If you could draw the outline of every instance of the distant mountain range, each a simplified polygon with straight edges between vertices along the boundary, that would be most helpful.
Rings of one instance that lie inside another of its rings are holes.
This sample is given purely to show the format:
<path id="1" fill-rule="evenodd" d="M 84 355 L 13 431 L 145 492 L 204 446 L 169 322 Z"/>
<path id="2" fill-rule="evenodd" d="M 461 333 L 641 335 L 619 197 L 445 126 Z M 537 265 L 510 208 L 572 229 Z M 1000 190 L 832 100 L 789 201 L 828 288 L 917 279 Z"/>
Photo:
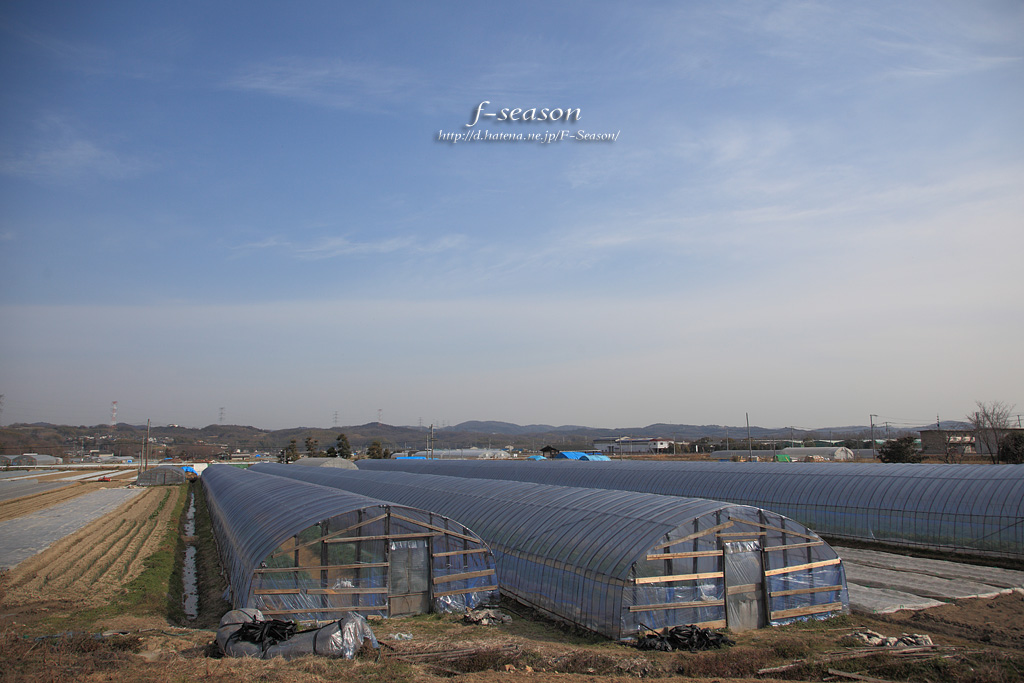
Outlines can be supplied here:
<path id="1" fill-rule="evenodd" d="M 562 449 L 589 449 L 595 439 L 622 437 L 654 437 L 691 442 L 703 438 L 718 441 L 727 437 L 740 442 L 748 436 L 746 426 L 700 425 L 656 423 L 645 426 L 614 428 L 596 428 L 577 425 L 517 424 L 500 421 L 466 421 L 453 426 L 434 427 L 434 448 L 507 447 L 537 449 L 549 444 Z M 153 426 L 151 436 L 163 443 L 178 444 L 194 443 L 219 444 L 233 449 L 270 451 L 284 448 L 293 438 L 299 448 L 303 448 L 307 437 L 316 439 L 321 450 L 331 446 L 339 434 L 344 433 L 353 447 L 363 448 L 375 439 L 393 450 L 426 448 L 430 427 L 418 426 L 397 426 L 372 422 L 366 424 L 325 428 L 303 427 L 269 430 L 248 426 L 215 424 L 200 428 L 174 426 Z M 145 425 L 118 424 L 113 435 L 108 425 L 70 427 L 43 423 L 27 424 L 21 423 L 0 428 L 0 445 L 13 452 L 50 445 L 76 443 L 84 446 L 90 439 L 141 442 L 146 432 Z M 750 427 L 750 436 L 755 439 L 862 439 L 870 436 L 870 427 L 862 424 L 813 429 Z M 890 429 L 891 437 L 934 427 L 926 425 L 918 428 Z M 942 428 L 965 429 L 965 423 L 948 421 L 942 423 Z M 885 427 L 875 424 L 875 437 L 884 436 Z"/>

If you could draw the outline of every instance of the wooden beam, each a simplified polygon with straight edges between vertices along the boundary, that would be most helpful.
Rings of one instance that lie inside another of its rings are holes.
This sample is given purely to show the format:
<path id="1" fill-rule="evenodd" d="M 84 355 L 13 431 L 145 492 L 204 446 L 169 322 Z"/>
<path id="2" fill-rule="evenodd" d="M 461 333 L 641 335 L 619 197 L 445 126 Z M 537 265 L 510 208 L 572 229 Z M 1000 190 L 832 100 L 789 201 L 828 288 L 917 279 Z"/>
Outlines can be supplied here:
<path id="1" fill-rule="evenodd" d="M 720 550 L 711 550 L 707 551 L 696 551 L 673 553 L 649 554 L 645 558 L 651 561 L 677 559 L 685 558 L 704 557 L 720 556 L 724 553 Z"/>
<path id="2" fill-rule="evenodd" d="M 724 577 L 724 572 L 709 572 L 705 573 L 686 574 L 665 576 L 643 577 L 637 578 L 633 580 L 636 585 L 682 581 L 710 578 L 720 578 Z"/>
<path id="3" fill-rule="evenodd" d="M 387 605 L 379 606 L 354 606 L 331 608 L 314 608 L 290 610 L 269 610 L 260 608 L 261 613 L 265 615 L 278 615 L 301 614 L 308 613 L 312 614 L 319 613 L 341 613 L 353 611 L 388 611 Z"/>
<path id="4" fill-rule="evenodd" d="M 733 520 L 740 524 L 746 524 L 758 527 L 764 529 L 770 530 L 803 538 L 814 540 L 820 538 L 814 535 L 810 535 L 803 533 L 778 527 L 745 520 Z"/>
<path id="5" fill-rule="evenodd" d="M 491 575 L 495 575 L 495 571 L 492 567 L 491 569 L 482 570 L 457 574 L 453 574 L 435 577 L 432 582 L 436 585 L 442 583 L 447 583 L 461 580 Z"/>
<path id="6" fill-rule="evenodd" d="M 388 567 L 390 563 L 385 562 L 381 563 L 369 563 L 338 565 L 326 565 L 295 567 L 258 568 L 253 570 L 253 574 L 277 573 L 300 572 L 300 571 L 317 572 L 332 570 L 361 569 Z"/>
<path id="7" fill-rule="evenodd" d="M 716 601 L 699 601 L 645 605 L 629 606 L 629 612 L 635 612 L 654 611 L 674 609 L 686 609 L 700 607 L 707 607 L 724 606 L 724 600 L 718 600 Z"/>
<path id="8" fill-rule="evenodd" d="M 349 595 L 372 594 L 387 594 L 388 588 L 353 588 L 331 589 L 303 589 L 295 588 L 293 589 L 253 589 L 253 595 L 299 595 L 303 594 L 314 595 Z"/>
<path id="9" fill-rule="evenodd" d="M 699 622 L 695 625 L 702 628 L 714 629 L 719 628 L 726 628 L 727 624 L 726 620 L 714 620 L 716 621 Z"/>
<path id="10" fill-rule="evenodd" d="M 789 566 L 771 570 L 765 571 L 765 576 L 772 576 L 810 569 L 838 564 L 842 561 L 838 557 L 833 559 L 797 565 Z"/>
<path id="11" fill-rule="evenodd" d="M 436 537 L 441 534 L 433 533 L 413 533 L 409 534 L 396 534 L 373 536 L 368 536 L 344 538 L 336 538 L 325 541 L 327 543 L 336 543 L 357 542 L 379 540 L 394 540 L 428 538 Z"/>
<path id="12" fill-rule="evenodd" d="M 822 592 L 842 591 L 843 587 L 842 585 L 834 585 L 832 586 L 824 586 L 818 587 L 770 592 L 768 597 L 773 597 L 808 594 Z"/>
<path id="13" fill-rule="evenodd" d="M 489 548 L 474 548 L 474 549 L 451 551 L 436 553 L 431 554 L 433 558 L 472 554 L 483 553 L 490 552 Z"/>
<path id="14" fill-rule="evenodd" d="M 820 541 L 801 543 L 766 547 L 762 549 L 766 551 L 772 551 L 796 549 L 802 548 L 819 546 L 824 545 L 824 541 Z"/>
<path id="15" fill-rule="evenodd" d="M 832 676 L 870 683 L 896 683 L 890 679 L 880 679 L 859 674 L 851 673 L 831 668 L 827 668 L 827 672 Z"/>
<path id="16" fill-rule="evenodd" d="M 842 610 L 843 605 L 839 602 L 830 603 L 786 610 L 774 611 L 770 613 L 770 620 L 781 619 Z"/>
<path id="17" fill-rule="evenodd" d="M 409 518 L 394 512 L 391 512 L 392 518 L 396 518 L 426 528 L 440 532 L 446 535 L 452 536 L 476 543 L 482 543 L 482 539 L 463 534 L 427 523 Z"/>
<path id="18" fill-rule="evenodd" d="M 323 541 L 354 530 L 366 525 L 380 520 L 387 516 L 383 514 L 376 517 L 369 519 L 346 528 L 317 538 L 311 541 L 296 545 L 290 548 L 280 550 L 268 556 L 268 559 L 287 553 L 293 552 L 297 549 L 315 544 Z"/>
<path id="19" fill-rule="evenodd" d="M 701 531 L 695 532 L 687 536 L 676 539 L 653 546 L 651 549 L 656 550 L 674 545 L 708 535 L 729 527 L 734 526 L 732 521 L 717 525 Z"/>
<path id="20" fill-rule="evenodd" d="M 491 585 L 482 587 L 466 588 L 449 591 L 439 592 L 434 592 L 433 597 L 441 597 L 478 592 L 498 590 L 500 589 L 497 585 Z"/>

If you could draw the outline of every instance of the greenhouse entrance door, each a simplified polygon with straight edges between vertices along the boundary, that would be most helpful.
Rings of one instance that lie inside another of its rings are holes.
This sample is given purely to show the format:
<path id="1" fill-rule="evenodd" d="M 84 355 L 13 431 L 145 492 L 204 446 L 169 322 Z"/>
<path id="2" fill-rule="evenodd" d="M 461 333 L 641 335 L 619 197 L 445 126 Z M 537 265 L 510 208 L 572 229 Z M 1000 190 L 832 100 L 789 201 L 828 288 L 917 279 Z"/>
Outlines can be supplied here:
<path id="1" fill-rule="evenodd" d="M 426 538 L 406 541 L 391 541 L 389 563 L 389 615 L 396 616 L 426 613 L 430 611 L 430 576 L 429 547 Z"/>
<path id="2" fill-rule="evenodd" d="M 726 617 L 728 628 L 735 632 L 760 628 L 767 624 L 764 595 L 764 575 L 760 545 L 757 541 L 724 542 L 723 550 L 726 597 Z"/>

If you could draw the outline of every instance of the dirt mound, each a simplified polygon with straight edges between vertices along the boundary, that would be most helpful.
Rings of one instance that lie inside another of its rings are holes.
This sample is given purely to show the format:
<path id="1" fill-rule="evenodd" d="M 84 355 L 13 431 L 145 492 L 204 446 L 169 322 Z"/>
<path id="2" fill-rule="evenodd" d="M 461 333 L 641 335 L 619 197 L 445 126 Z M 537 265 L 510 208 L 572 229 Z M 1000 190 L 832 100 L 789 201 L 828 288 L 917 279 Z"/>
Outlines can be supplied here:
<path id="1" fill-rule="evenodd" d="M 912 612 L 904 611 L 888 616 L 885 620 L 899 624 L 904 630 L 929 631 L 976 643 L 1024 650 L 1024 592 L 1016 591 L 988 599 L 967 599 L 926 610 Z"/>

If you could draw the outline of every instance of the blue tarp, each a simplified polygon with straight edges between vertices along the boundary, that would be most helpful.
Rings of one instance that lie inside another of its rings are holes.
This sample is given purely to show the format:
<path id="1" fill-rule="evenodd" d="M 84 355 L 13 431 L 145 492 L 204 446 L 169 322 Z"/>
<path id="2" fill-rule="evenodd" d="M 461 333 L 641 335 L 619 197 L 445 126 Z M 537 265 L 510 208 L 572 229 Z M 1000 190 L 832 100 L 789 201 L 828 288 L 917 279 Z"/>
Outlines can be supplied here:
<path id="1" fill-rule="evenodd" d="M 608 456 L 597 454 L 586 454 L 579 459 L 589 461 L 610 461 L 610 458 Z"/>
<path id="2" fill-rule="evenodd" d="M 564 451 L 557 453 L 553 455 L 553 459 L 566 459 L 579 460 L 584 458 L 586 454 L 582 452 Z"/>

